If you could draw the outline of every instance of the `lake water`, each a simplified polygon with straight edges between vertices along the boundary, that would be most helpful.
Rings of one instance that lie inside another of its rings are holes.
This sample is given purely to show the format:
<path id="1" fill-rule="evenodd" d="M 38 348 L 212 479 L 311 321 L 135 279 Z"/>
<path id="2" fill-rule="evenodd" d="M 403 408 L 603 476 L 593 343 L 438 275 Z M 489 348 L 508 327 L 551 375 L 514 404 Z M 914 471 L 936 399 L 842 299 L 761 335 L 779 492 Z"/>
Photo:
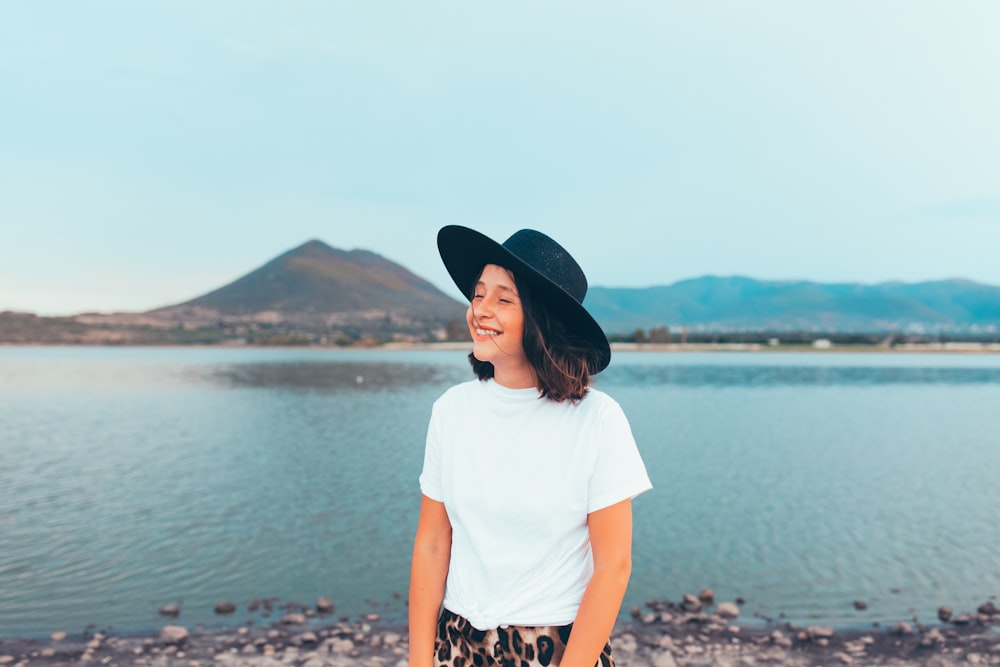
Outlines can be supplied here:
<path id="1" fill-rule="evenodd" d="M 100 348 L 0 348 L 0 637 L 42 635 L 57 629 L 77 631 L 90 624 L 124 633 L 162 626 L 156 610 L 166 602 L 181 603 L 181 624 L 233 625 L 252 617 L 245 605 L 257 597 L 311 603 L 321 594 L 335 600 L 338 615 L 377 611 L 390 618 L 404 616 L 410 550 L 419 502 L 418 476 L 430 404 L 447 386 L 471 377 L 463 352 L 447 351 Z M 713 586 L 720 600 L 744 597 L 743 620 L 754 623 L 781 614 L 795 622 L 853 626 L 911 618 L 932 621 L 939 604 L 970 611 L 1000 590 L 1000 356 L 816 353 L 618 353 L 596 384 L 623 404 L 656 489 L 635 500 L 634 572 L 624 608 Z M 213 604 L 226 599 L 240 605 L 233 617 L 214 616 Z M 853 609 L 854 599 L 869 603 L 866 612 Z"/>

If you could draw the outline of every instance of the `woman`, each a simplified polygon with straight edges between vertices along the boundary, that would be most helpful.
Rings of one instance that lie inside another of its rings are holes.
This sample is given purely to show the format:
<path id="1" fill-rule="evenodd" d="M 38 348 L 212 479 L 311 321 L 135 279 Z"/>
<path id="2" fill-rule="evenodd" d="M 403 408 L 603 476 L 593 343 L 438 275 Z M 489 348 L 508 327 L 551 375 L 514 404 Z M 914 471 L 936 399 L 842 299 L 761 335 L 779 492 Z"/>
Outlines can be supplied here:
<path id="1" fill-rule="evenodd" d="M 572 667 L 613 666 L 608 639 L 627 586 L 631 565 L 631 499 L 651 486 L 623 412 L 606 394 L 589 387 L 590 376 L 603 370 L 610 362 L 610 346 L 601 328 L 582 306 L 588 283 L 578 264 L 559 244 L 538 231 L 520 230 L 501 245 L 472 229 L 451 225 L 438 232 L 439 252 L 453 280 L 470 303 L 466 319 L 474 342 L 470 360 L 477 379 L 451 388 L 434 403 L 420 481 L 422 500 L 413 553 L 409 599 L 410 637 L 409 667 L 551 666 Z"/>

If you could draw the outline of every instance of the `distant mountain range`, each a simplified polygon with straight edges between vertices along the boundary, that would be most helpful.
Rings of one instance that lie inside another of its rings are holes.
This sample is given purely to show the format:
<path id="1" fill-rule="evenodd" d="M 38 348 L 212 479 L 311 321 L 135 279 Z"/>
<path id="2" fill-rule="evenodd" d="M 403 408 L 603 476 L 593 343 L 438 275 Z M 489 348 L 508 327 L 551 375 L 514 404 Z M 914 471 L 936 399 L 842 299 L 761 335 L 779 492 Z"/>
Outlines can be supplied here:
<path id="1" fill-rule="evenodd" d="M 610 332 L 624 332 L 661 325 L 717 330 L 864 332 L 952 332 L 1000 329 L 1000 288 L 962 280 L 950 280 L 909 284 L 896 282 L 868 285 L 854 283 L 829 284 L 801 281 L 762 281 L 744 277 L 722 277 L 706 276 L 669 285 L 645 288 L 611 288 L 595 286 L 589 290 L 585 303 L 592 314 Z"/>
<path id="2" fill-rule="evenodd" d="M 0 342 L 159 344 L 168 343 L 348 344 L 359 341 L 466 339 L 464 304 L 398 264 L 367 250 L 342 251 L 316 239 L 282 254 L 239 279 L 187 302 L 142 313 L 89 314 L 48 318 L 25 313 L 0 313 Z M 1000 333 L 1000 288 L 961 280 L 916 283 L 830 284 L 800 281 L 761 281 L 750 278 L 708 276 L 645 289 L 591 286 L 584 304 L 612 337 L 665 326 L 693 331 L 824 332 L 938 334 Z"/>

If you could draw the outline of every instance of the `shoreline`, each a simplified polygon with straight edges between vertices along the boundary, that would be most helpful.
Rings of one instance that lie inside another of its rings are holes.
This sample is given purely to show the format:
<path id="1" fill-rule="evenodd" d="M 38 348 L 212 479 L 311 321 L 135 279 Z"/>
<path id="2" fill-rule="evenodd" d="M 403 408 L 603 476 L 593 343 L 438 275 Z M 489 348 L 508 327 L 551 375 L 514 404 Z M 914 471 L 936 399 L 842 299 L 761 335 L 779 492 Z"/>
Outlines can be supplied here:
<path id="1" fill-rule="evenodd" d="M 1000 354 L 1000 343 L 973 343 L 961 342 L 896 344 L 891 346 L 864 344 L 834 344 L 828 347 L 792 344 L 774 346 L 757 343 L 637 343 L 611 342 L 611 352 L 663 353 L 746 352 L 784 354 L 809 353 L 837 354 L 850 353 L 879 354 L 934 354 L 983 355 Z M 197 349 L 326 351 L 335 350 L 348 352 L 355 351 L 471 351 L 470 343 L 462 342 L 390 342 L 378 345 L 337 346 L 333 345 L 237 345 L 221 343 L 217 344 L 131 344 L 127 343 L 105 344 L 84 343 L 0 342 L 0 348 L 64 349 L 79 348 L 104 349 Z"/>
<path id="2" fill-rule="evenodd" d="M 955 616 L 949 608 L 942 607 L 936 624 L 900 621 L 892 626 L 863 629 L 840 629 L 819 625 L 800 626 L 785 622 L 740 623 L 741 609 L 731 602 L 715 603 L 710 589 L 696 596 L 688 594 L 679 602 L 653 600 L 630 610 L 628 617 L 619 619 L 611 636 L 617 667 L 756 667 L 762 665 L 813 667 L 820 665 L 883 665 L 933 667 L 1000 665 L 1000 609 L 991 602 L 983 603 L 976 612 Z M 77 664 L 170 667 L 204 667 L 208 665 L 263 667 L 290 665 L 301 667 L 405 667 L 407 663 L 407 632 L 405 622 L 384 619 L 377 613 L 335 618 L 321 597 L 316 608 L 290 610 L 278 619 L 259 624 L 253 620 L 231 627 L 189 629 L 166 613 L 160 630 L 128 634 L 90 628 L 78 633 L 54 632 L 47 638 L 0 638 L 0 666 L 26 667 Z"/>

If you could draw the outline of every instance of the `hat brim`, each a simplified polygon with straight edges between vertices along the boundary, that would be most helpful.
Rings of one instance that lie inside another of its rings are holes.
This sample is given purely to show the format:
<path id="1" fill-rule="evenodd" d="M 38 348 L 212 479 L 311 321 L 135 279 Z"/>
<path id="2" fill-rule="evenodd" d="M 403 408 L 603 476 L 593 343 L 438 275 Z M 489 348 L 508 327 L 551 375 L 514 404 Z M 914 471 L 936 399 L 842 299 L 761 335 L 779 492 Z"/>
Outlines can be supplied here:
<path id="1" fill-rule="evenodd" d="M 445 266 L 459 290 L 467 301 L 471 301 L 474 286 L 486 264 L 497 264 L 513 272 L 519 279 L 528 281 L 535 292 L 539 293 L 548 312 L 564 322 L 574 338 L 586 344 L 593 351 L 590 360 L 591 373 L 597 373 L 605 369 L 610 362 L 611 354 L 610 345 L 602 328 L 584 307 L 558 285 L 543 275 L 499 243 L 479 232 L 462 226 L 451 225 L 443 228 L 438 233 L 437 242 L 440 255 Z"/>

